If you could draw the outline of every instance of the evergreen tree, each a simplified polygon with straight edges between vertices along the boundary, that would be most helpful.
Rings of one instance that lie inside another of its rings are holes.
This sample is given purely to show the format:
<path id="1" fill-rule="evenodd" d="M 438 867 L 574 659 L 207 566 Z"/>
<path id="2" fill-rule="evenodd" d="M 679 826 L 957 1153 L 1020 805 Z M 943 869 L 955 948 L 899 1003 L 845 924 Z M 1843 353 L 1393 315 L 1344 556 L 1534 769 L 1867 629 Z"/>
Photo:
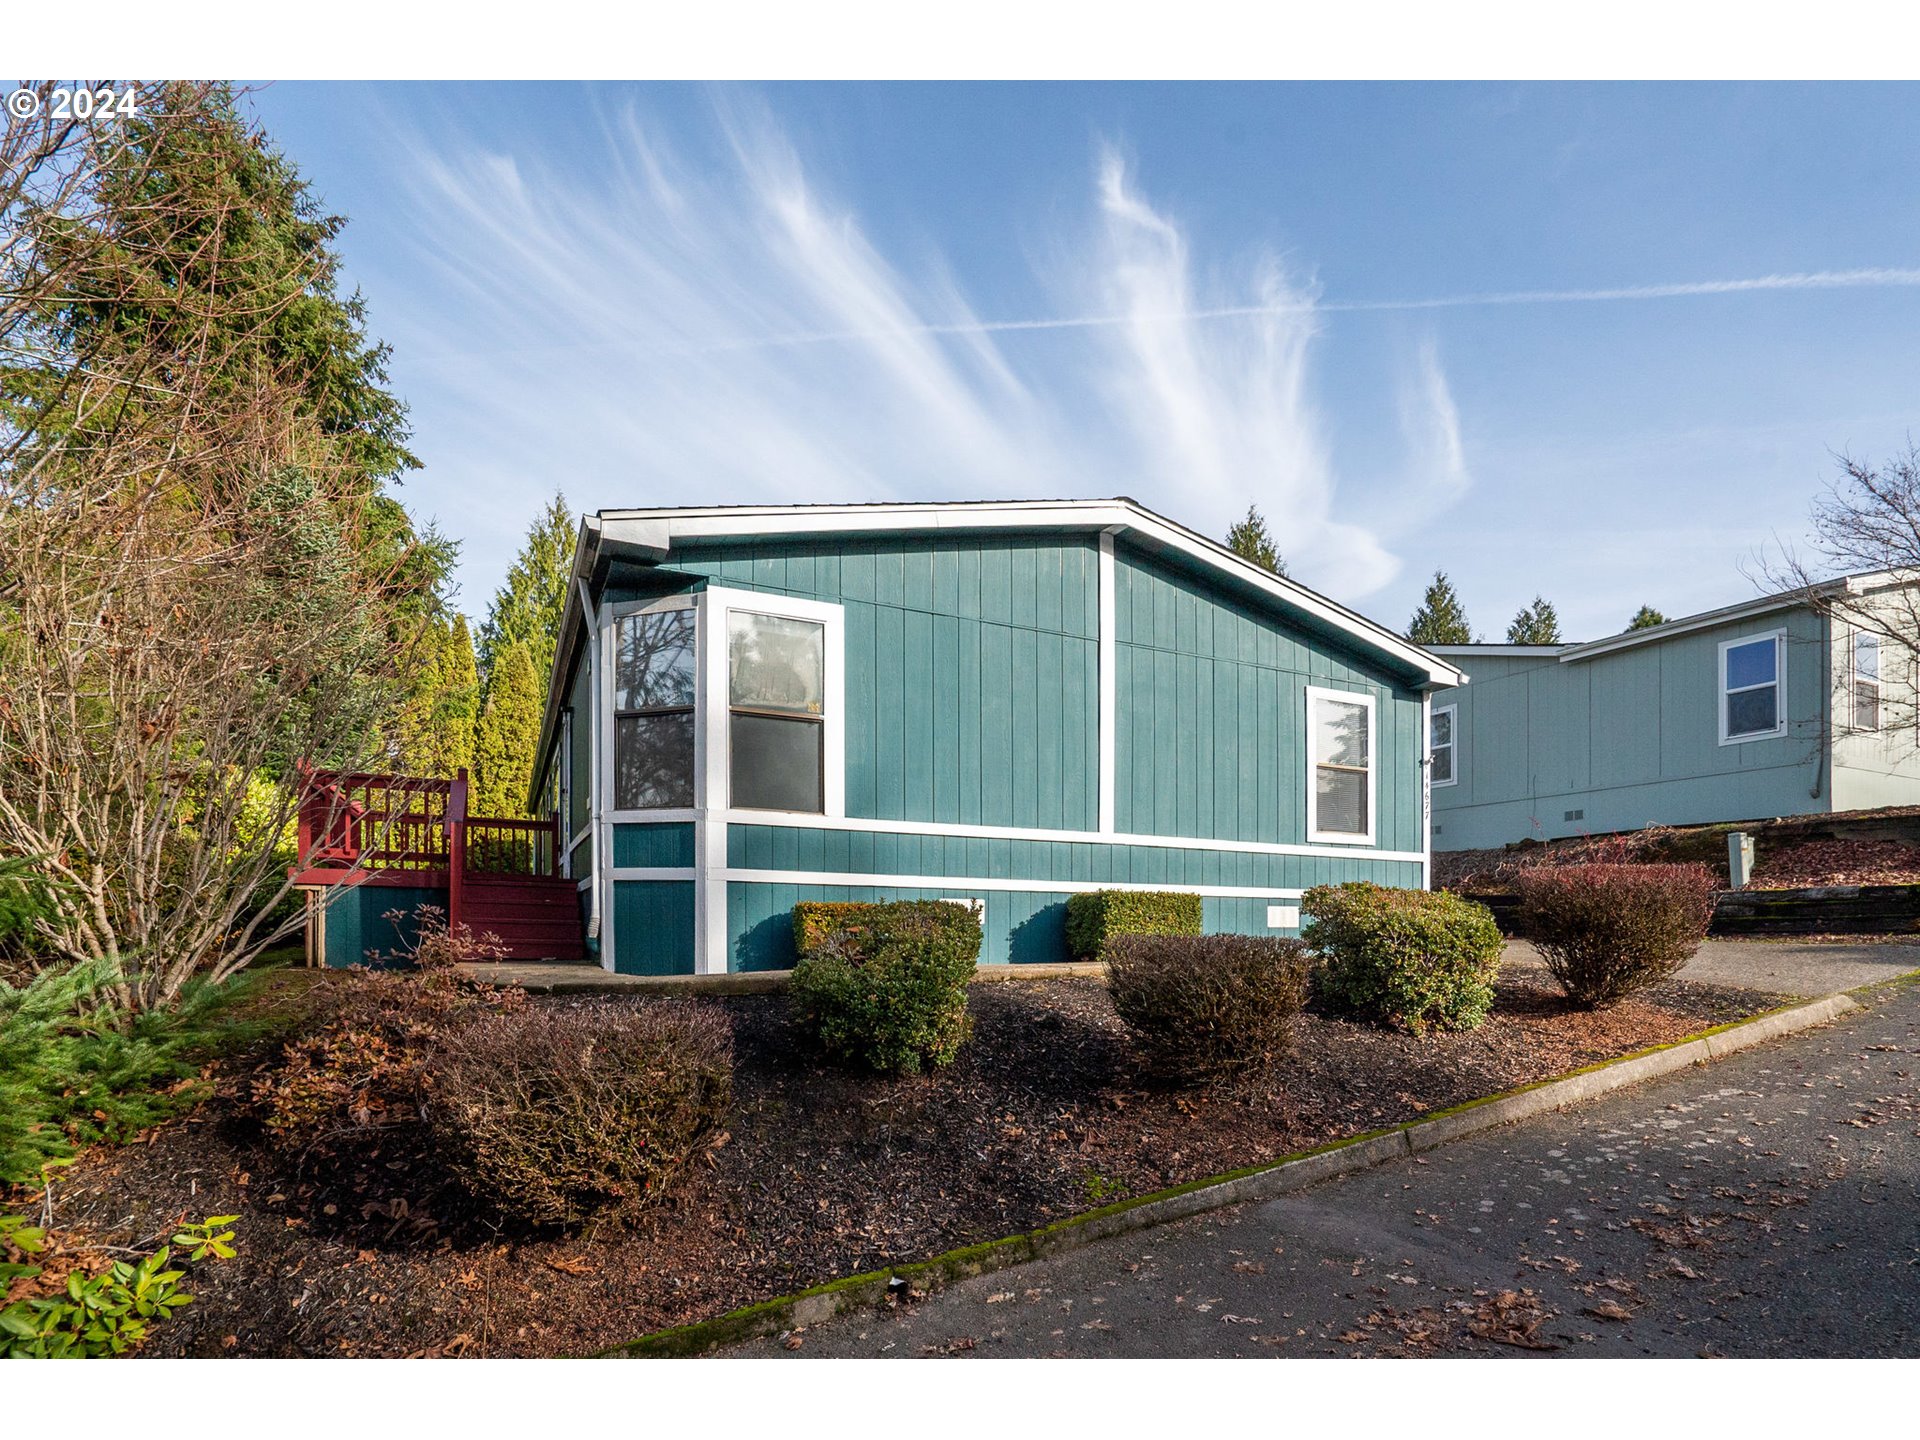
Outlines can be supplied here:
<path id="1" fill-rule="evenodd" d="M 537 518 L 502 587 L 496 593 L 479 637 L 478 662 L 483 687 L 490 692 L 500 650 L 509 643 L 526 645 L 535 674 L 544 679 L 551 666 L 556 635 L 564 608 L 577 524 L 563 494 L 557 493 Z"/>
<path id="2" fill-rule="evenodd" d="M 1555 645 L 1563 643 L 1556 612 L 1551 604 L 1537 595 L 1535 601 L 1517 613 L 1507 632 L 1507 643 L 1518 645 Z"/>
<path id="3" fill-rule="evenodd" d="M 475 729 L 473 752 L 474 786 L 470 810 L 477 815 L 501 818 L 525 817 L 545 693 L 536 675 L 529 646 L 510 639 L 495 652 L 493 678 Z"/>
<path id="4" fill-rule="evenodd" d="M 396 767 L 401 773 L 450 778 L 462 767 L 473 768 L 475 731 L 479 707 L 479 685 L 474 651 L 466 616 L 457 612 L 449 619 L 433 620 L 417 672 L 418 680 L 398 725 Z"/>
<path id="5" fill-rule="evenodd" d="M 1408 637 L 1417 643 L 1425 645 L 1456 645 L 1473 643 L 1471 628 L 1463 605 L 1445 572 L 1437 570 L 1409 624 Z"/>
<path id="6" fill-rule="evenodd" d="M 1668 617 L 1650 606 L 1642 605 L 1627 626 L 1628 632 L 1650 628 L 1667 623 Z"/>
<path id="7" fill-rule="evenodd" d="M 1287 574 L 1285 563 L 1269 533 L 1265 521 L 1255 506 L 1250 505 L 1246 517 L 1231 527 L 1226 538 L 1227 547 L 1241 557 L 1277 575 L 1283 576 Z"/>

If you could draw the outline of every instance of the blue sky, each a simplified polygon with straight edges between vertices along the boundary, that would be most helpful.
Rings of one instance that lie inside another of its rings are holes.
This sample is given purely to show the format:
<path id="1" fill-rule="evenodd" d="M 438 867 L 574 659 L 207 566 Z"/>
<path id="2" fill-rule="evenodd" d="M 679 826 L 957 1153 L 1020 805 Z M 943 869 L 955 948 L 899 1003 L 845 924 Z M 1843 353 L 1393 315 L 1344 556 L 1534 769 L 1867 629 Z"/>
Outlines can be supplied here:
<path id="1" fill-rule="evenodd" d="M 577 510 L 658 504 L 1127 494 L 1209 534 L 1259 504 L 1298 579 L 1400 627 L 1436 566 L 1450 573 L 1489 640 L 1538 591 L 1557 604 L 1570 639 L 1615 632 L 1643 601 L 1674 615 L 1749 597 L 1753 556 L 1775 538 L 1797 540 L 1837 449 L 1877 458 L 1904 444 L 1920 406 L 1920 90 L 1888 85 L 785 85 L 768 87 L 295 84 L 269 86 L 254 101 L 269 130 L 348 226 L 340 243 L 412 413 L 424 470 L 407 481 L 407 501 L 463 542 L 462 606 L 482 614 L 533 513 L 558 486 Z"/>

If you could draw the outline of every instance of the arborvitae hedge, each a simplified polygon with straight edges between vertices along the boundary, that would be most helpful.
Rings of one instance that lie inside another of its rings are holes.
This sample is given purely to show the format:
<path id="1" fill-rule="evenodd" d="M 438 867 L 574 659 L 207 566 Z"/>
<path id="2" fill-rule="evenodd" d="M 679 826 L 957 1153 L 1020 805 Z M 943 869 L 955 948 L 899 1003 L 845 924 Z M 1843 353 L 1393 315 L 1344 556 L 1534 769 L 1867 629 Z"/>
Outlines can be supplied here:
<path id="1" fill-rule="evenodd" d="M 1101 958 L 1108 941 L 1120 935 L 1199 935 L 1202 931 L 1202 903 L 1200 895 L 1187 893 L 1105 890 L 1071 896 L 1067 904 L 1066 934 L 1069 951 L 1077 959 Z"/>

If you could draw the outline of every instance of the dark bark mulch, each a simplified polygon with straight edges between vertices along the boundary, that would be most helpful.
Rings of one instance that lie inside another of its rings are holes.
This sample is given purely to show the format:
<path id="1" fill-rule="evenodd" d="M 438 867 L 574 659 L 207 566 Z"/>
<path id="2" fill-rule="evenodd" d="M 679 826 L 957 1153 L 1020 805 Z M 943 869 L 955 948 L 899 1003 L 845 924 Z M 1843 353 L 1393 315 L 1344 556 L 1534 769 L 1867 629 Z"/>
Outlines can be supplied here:
<path id="1" fill-rule="evenodd" d="M 240 1213 L 238 1260 L 194 1267 L 195 1303 L 155 1330 L 146 1354 L 575 1355 L 827 1280 L 1037 1226 L 1127 1196 L 1245 1166 L 1695 1032 L 1767 1008 L 1773 997 L 1674 982 L 1599 1014 L 1569 1010 L 1540 969 L 1510 964 L 1489 1022 L 1468 1034 L 1417 1039 L 1310 1014 L 1301 1021 L 1293 1053 L 1264 1073 L 1206 1092 L 1157 1090 L 1138 1075 L 1102 984 L 1077 978 L 974 986 L 975 1034 L 957 1064 L 933 1077 L 881 1081 L 823 1065 L 789 1024 L 784 995 L 728 998 L 736 1051 L 736 1112 L 727 1141 L 639 1226 L 572 1237 L 527 1235 L 490 1222 L 445 1178 L 410 1127 L 295 1162 L 261 1143 L 231 1098 L 156 1130 L 143 1145 L 94 1151 L 57 1181 L 56 1221 L 99 1244 L 145 1245 L 183 1215 Z"/>

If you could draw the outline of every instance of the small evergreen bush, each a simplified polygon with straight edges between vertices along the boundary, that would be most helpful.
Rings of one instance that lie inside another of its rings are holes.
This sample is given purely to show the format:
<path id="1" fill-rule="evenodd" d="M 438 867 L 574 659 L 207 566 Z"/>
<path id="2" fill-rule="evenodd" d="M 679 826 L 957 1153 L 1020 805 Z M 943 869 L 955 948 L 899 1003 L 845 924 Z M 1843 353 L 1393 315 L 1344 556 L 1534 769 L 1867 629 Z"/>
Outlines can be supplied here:
<path id="1" fill-rule="evenodd" d="M 1717 881 L 1708 866 L 1697 864 L 1577 864 L 1532 868 L 1517 876 L 1521 901 L 1519 925 L 1572 1001 L 1588 1009 L 1607 1007 L 1639 989 L 1672 977 L 1699 948 L 1714 914 Z"/>
<path id="2" fill-rule="evenodd" d="M 1104 890 L 1073 895 L 1067 901 L 1066 936 L 1070 954 L 1076 959 L 1101 959 L 1107 943 L 1119 935 L 1201 935 L 1203 920 L 1201 896 L 1191 893 Z"/>
<path id="3" fill-rule="evenodd" d="M 197 1103 L 206 1089 L 197 1082 L 201 1066 L 239 1033 L 223 1013 L 241 988 L 232 982 L 223 987 L 191 986 L 173 1009 L 126 1013 L 116 1001 L 122 971 L 108 959 L 47 969 L 19 988 L 0 981 L 0 1184 L 32 1184 L 47 1163 L 69 1157 L 87 1143 L 124 1141 Z"/>
<path id="4" fill-rule="evenodd" d="M 1281 938 L 1224 934 L 1204 936 L 1120 935 L 1105 947 L 1111 1000 L 1150 1069 L 1177 1082 L 1203 1082 L 1257 1065 L 1287 1048 L 1294 1019 L 1306 1002 L 1309 962 L 1300 942 Z"/>
<path id="5" fill-rule="evenodd" d="M 981 949 L 981 926 L 968 908 L 935 900 L 874 905 L 853 924 L 831 932 L 795 969 L 791 988 L 800 1020 L 831 1054 L 883 1073 L 913 1073 L 950 1064 L 971 1031 L 966 999 Z"/>
<path id="6" fill-rule="evenodd" d="M 1479 1026 L 1490 1009 L 1504 942 L 1491 913 L 1483 906 L 1450 893 L 1389 888 L 1363 882 L 1310 888 L 1303 897 L 1303 942 L 1316 953 L 1315 995 L 1331 1008 L 1348 1015 L 1419 1034 L 1434 1030 L 1466 1030 Z"/>
<path id="7" fill-rule="evenodd" d="M 532 1224 L 575 1224 L 599 1214 L 628 1215 L 657 1199 L 721 1125 L 732 1100 L 731 1032 L 723 1015 L 711 1006 L 676 1000 L 629 1005 L 603 1003 L 488 1017 L 447 1036 L 435 1050 L 432 1128 L 451 1164 L 477 1196 L 511 1217 Z"/>

